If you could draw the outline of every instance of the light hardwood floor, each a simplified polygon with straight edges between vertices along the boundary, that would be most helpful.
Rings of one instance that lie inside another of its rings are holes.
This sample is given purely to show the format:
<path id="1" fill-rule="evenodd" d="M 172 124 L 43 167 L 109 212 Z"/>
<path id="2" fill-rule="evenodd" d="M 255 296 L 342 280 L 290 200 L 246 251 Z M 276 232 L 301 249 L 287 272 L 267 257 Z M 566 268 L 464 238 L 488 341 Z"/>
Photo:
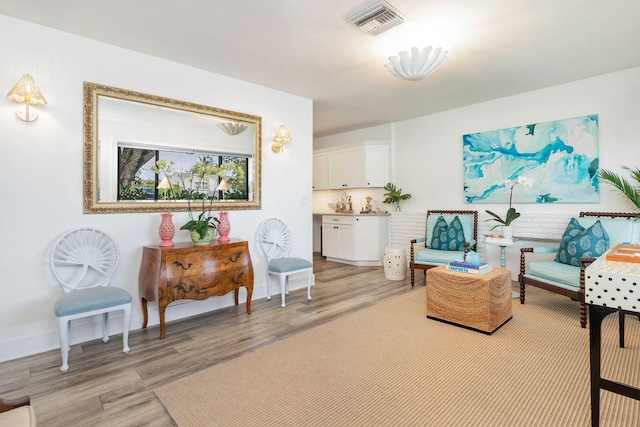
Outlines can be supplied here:
<path id="1" fill-rule="evenodd" d="M 29 394 L 40 426 L 170 426 L 174 425 L 153 391 L 178 379 L 240 356 L 396 295 L 408 292 L 416 292 L 416 297 L 421 297 L 425 291 L 423 274 L 419 270 L 416 274 L 416 286 L 411 288 L 408 271 L 406 281 L 390 281 L 385 279 L 382 267 L 358 267 L 328 262 L 318 254 L 314 254 L 315 285 L 312 289 L 312 301 L 306 301 L 306 289 L 293 290 L 287 298 L 287 308 L 280 308 L 279 294 L 269 301 L 263 298 L 252 302 L 252 314 L 247 316 L 244 303 L 178 321 L 167 323 L 165 340 L 159 341 L 159 326 L 130 332 L 130 354 L 123 354 L 121 336 L 113 336 L 108 344 L 98 340 L 72 346 L 70 354 L 70 370 L 65 374 L 60 373 L 60 352 L 56 350 L 7 362 L 0 363 L 0 396 L 8 398 Z"/>

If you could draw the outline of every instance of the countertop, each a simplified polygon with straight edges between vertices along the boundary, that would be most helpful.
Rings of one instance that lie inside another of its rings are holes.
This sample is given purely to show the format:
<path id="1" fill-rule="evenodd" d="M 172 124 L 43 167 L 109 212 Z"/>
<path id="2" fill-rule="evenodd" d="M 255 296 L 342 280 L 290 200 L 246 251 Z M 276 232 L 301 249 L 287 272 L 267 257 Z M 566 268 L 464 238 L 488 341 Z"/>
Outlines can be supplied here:
<path id="1" fill-rule="evenodd" d="M 334 215 L 355 216 L 390 216 L 390 213 L 383 211 L 379 213 L 374 212 L 368 213 L 352 212 L 354 213 L 346 213 L 330 211 L 325 211 L 327 212 L 313 212 L 313 215 Z"/>

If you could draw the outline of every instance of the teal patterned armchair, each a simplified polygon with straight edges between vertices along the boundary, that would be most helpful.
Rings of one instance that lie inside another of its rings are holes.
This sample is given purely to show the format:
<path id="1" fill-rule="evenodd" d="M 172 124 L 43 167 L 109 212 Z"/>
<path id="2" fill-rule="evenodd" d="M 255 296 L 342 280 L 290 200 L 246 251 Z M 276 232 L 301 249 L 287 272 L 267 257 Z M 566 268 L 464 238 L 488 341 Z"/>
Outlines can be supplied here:
<path id="1" fill-rule="evenodd" d="M 411 240 L 410 257 L 411 287 L 415 284 L 415 269 L 424 270 L 425 277 L 428 269 L 445 264 L 457 259 L 464 259 L 470 250 L 476 251 L 477 241 L 477 231 L 478 211 L 472 210 L 427 210 L 425 236 Z"/>

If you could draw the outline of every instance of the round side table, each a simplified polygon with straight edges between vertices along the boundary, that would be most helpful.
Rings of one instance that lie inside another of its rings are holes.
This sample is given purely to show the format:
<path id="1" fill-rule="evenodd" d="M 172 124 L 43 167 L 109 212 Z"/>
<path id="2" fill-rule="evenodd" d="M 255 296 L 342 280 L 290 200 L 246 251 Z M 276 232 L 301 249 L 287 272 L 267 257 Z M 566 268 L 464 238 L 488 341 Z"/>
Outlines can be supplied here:
<path id="1" fill-rule="evenodd" d="M 383 264 L 386 279 L 398 281 L 405 280 L 407 266 L 406 253 L 404 248 L 393 244 L 385 249 Z"/>

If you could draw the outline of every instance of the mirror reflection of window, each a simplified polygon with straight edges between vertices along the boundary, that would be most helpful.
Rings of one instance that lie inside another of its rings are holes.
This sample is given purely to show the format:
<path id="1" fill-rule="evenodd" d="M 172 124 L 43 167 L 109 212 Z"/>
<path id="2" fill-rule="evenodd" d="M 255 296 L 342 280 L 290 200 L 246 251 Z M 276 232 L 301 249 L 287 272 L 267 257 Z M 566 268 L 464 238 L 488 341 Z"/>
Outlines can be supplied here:
<path id="1" fill-rule="evenodd" d="M 118 147 L 118 200 L 192 200 L 205 198 L 216 200 L 248 200 L 249 190 L 247 178 L 249 170 L 250 158 L 246 157 L 208 153 L 188 152 L 177 150 L 155 149 L 143 149 L 129 146 L 122 142 Z M 172 165 L 169 178 L 172 188 L 162 188 L 163 173 L 157 174 L 150 169 L 161 159 Z M 216 189 L 223 178 L 232 188 L 224 193 Z M 208 167 L 209 174 L 200 173 L 202 167 Z"/>
<path id="2" fill-rule="evenodd" d="M 213 198 L 213 207 L 222 210 L 261 209 L 261 117 L 238 112 L 91 83 L 84 81 L 84 153 L 83 212 L 98 213 L 186 211 L 189 206 L 184 191 L 190 189 Z M 158 162 L 175 162 L 180 176 L 173 180 L 168 179 L 157 166 Z M 194 167 L 210 162 L 216 167 L 214 174 L 207 168 L 207 176 L 197 179 Z M 153 170 L 160 173 L 159 177 L 152 175 Z"/>

